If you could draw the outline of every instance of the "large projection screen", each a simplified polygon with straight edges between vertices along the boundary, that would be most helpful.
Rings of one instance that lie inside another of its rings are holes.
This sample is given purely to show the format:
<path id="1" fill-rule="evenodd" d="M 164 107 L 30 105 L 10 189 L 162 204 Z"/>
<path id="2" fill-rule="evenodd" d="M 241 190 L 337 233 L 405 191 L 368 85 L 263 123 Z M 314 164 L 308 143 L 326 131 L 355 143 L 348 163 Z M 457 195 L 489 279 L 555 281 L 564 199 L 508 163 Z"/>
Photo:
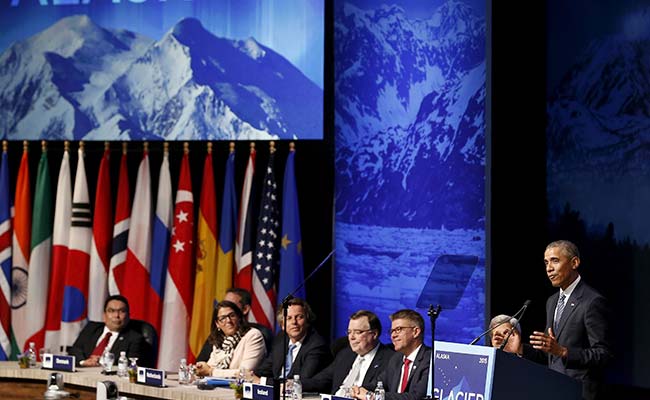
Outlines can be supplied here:
<path id="1" fill-rule="evenodd" d="M 220 140 L 323 139 L 324 21 L 324 0 L 165 0 L 13 0 L 1 2 L 0 15 L 0 136 L 14 140 Z"/>

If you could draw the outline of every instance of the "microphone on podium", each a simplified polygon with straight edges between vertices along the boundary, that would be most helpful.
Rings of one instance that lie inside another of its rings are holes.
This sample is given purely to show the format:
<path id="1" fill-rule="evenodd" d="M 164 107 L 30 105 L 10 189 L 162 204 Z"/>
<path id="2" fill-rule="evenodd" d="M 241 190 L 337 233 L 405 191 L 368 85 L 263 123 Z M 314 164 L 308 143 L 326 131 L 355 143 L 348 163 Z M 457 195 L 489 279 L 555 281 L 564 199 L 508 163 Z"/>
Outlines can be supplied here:
<path id="1" fill-rule="evenodd" d="M 501 325 L 505 323 L 510 323 L 514 327 L 520 320 L 527 308 L 530 304 L 532 300 L 526 300 L 524 304 L 509 320 L 505 320 L 499 323 L 493 327 L 485 331 L 469 343 L 469 345 L 473 345 L 486 335 Z"/>
<path id="2" fill-rule="evenodd" d="M 511 329 L 507 335 L 499 348 L 501 350 L 503 350 L 507 344 L 510 337 L 515 329 L 515 325 L 513 324 Z M 522 308 L 518 313 L 520 313 L 519 318 L 519 320 L 521 320 L 527 308 L 531 301 L 527 299 Z"/>
<path id="3" fill-rule="evenodd" d="M 513 326 L 515 326 L 518 322 L 517 318 L 512 317 L 514 318 L 507 319 L 501 322 L 490 328 L 482 333 L 469 343 L 469 345 L 473 345 L 486 335 L 498 327 L 505 323 L 509 323 Z"/>

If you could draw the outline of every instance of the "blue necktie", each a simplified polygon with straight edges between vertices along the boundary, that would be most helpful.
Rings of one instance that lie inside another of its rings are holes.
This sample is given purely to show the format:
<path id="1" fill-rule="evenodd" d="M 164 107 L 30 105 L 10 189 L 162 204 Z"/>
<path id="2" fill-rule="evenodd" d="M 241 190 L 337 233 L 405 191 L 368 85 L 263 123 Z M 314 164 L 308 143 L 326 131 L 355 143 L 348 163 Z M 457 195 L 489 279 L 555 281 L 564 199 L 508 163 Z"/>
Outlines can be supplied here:
<path id="1" fill-rule="evenodd" d="M 554 334 L 557 334 L 561 317 L 565 306 L 565 297 L 566 297 L 563 293 L 558 300 L 556 314 L 554 324 Z"/>
<path id="2" fill-rule="evenodd" d="M 288 351 L 286 357 L 284 369 L 284 376 L 286 377 L 288 376 L 292 366 L 293 362 L 293 351 L 296 347 L 298 345 L 294 344 L 290 344 L 288 348 Z"/>

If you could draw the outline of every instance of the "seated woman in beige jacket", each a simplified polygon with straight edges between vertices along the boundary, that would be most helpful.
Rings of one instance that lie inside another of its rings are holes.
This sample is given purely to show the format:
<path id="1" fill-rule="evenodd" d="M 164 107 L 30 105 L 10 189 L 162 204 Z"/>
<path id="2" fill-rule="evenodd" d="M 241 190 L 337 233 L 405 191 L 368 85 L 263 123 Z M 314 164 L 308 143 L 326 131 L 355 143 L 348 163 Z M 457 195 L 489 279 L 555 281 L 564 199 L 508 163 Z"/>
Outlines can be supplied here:
<path id="1" fill-rule="evenodd" d="M 260 331 L 249 326 L 241 311 L 234 303 L 227 301 L 222 301 L 217 304 L 213 313 L 213 327 L 208 340 L 212 345 L 212 351 L 208 362 L 198 362 L 196 366 L 198 375 L 225 378 L 237 378 L 241 367 L 250 370 L 255 369 L 265 356 L 266 350 L 264 339 Z"/>

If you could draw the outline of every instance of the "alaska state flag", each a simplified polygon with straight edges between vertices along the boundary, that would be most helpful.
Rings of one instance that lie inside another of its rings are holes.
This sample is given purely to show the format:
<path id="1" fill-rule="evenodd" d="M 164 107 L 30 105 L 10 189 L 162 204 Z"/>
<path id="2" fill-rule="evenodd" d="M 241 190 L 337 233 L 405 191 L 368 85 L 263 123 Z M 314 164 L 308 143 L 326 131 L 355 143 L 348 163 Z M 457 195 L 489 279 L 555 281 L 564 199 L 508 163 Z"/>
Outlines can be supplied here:
<path id="1" fill-rule="evenodd" d="M 288 157 L 285 169 L 282 205 L 282 230 L 280 254 L 280 274 L 278 294 L 278 305 L 288 294 L 292 294 L 304 280 L 304 273 L 300 225 L 298 201 L 297 191 L 295 177 L 294 162 L 295 152 L 292 148 Z M 305 288 L 303 287 L 294 294 L 294 296 L 305 299 Z"/>

